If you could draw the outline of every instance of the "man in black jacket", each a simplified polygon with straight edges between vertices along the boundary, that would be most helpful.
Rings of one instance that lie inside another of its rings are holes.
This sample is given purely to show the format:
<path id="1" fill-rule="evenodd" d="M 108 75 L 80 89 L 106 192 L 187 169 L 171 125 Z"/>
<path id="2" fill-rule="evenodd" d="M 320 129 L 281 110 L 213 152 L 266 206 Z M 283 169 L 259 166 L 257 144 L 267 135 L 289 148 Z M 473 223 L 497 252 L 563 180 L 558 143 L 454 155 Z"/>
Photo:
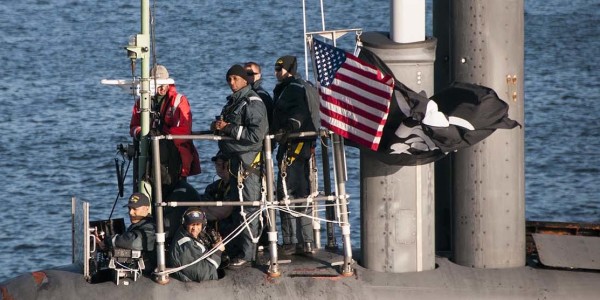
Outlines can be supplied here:
<path id="1" fill-rule="evenodd" d="M 259 64 L 255 62 L 250 61 L 245 63 L 244 67 L 247 73 L 247 82 L 251 87 L 253 91 L 255 91 L 262 100 L 265 106 L 267 111 L 267 115 L 269 123 L 269 126 L 272 126 L 272 122 L 273 100 L 271 96 L 262 86 L 262 77 L 261 68 Z"/>
<path id="2" fill-rule="evenodd" d="M 145 267 L 143 272 L 147 274 L 152 273 L 155 267 L 156 255 L 155 249 L 156 235 L 156 228 L 154 220 L 150 214 L 150 200 L 145 194 L 139 193 L 135 193 L 130 196 L 128 203 L 125 207 L 129 207 L 129 213 L 131 224 L 123 234 L 116 234 L 113 236 L 108 236 L 101 242 L 98 238 L 96 241 L 101 249 L 121 248 L 135 250 L 141 250 Z"/>
<path id="3" fill-rule="evenodd" d="M 274 102 L 272 132 L 276 134 L 275 138 L 278 143 L 278 147 L 276 157 L 278 161 L 279 171 L 277 182 L 277 196 L 280 201 L 285 199 L 285 195 L 291 199 L 300 199 L 305 198 L 311 193 L 309 184 L 310 168 L 309 162 L 315 145 L 315 137 L 300 138 L 292 140 L 286 138 L 289 133 L 316 131 L 312 118 L 306 91 L 302 81 L 296 73 L 297 67 L 297 61 L 295 56 L 283 56 L 275 62 L 275 74 L 278 81 L 273 93 Z M 313 244 L 312 222 L 309 217 L 295 217 L 288 212 L 280 211 L 283 242 L 282 254 L 305 253 L 313 253 Z M 297 204 L 289 207 L 302 214 L 312 216 L 312 207 L 305 204 Z"/>

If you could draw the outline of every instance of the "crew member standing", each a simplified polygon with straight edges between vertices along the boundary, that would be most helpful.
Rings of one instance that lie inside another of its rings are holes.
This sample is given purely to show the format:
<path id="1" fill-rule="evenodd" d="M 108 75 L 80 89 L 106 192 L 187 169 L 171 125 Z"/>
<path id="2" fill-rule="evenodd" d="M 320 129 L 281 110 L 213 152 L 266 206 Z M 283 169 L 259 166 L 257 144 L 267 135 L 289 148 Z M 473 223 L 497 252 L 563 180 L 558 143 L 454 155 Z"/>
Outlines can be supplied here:
<path id="1" fill-rule="evenodd" d="M 284 56 L 275 61 L 275 75 L 278 81 L 273 93 L 274 97 L 273 120 L 271 131 L 276 134 L 275 138 L 279 143 L 276 156 L 278 162 L 279 170 L 277 181 L 277 196 L 279 200 L 283 200 L 286 192 L 289 199 L 299 199 L 306 198 L 310 193 L 310 160 L 315 143 L 315 137 L 287 139 L 287 134 L 306 131 L 315 131 L 304 85 L 296 73 L 297 67 L 297 61 L 295 56 Z M 313 244 L 312 221 L 309 217 L 295 217 L 289 213 L 280 210 L 283 243 L 282 252 L 286 254 L 301 253 L 313 253 Z M 290 205 L 293 210 L 308 216 L 312 215 L 312 206 L 304 204 Z M 285 178 L 286 188 L 284 191 L 283 182 Z"/>
<path id="2" fill-rule="evenodd" d="M 262 100 L 265 105 L 269 122 L 269 126 L 272 126 L 272 121 L 273 101 L 271 96 L 262 86 L 262 77 L 261 68 L 259 64 L 251 61 L 244 64 L 247 74 L 247 80 L 253 91 L 257 93 Z"/>
<path id="3" fill-rule="evenodd" d="M 219 141 L 219 150 L 230 158 L 229 167 L 233 176 L 231 176 L 229 193 L 225 198 L 229 200 L 257 201 L 261 199 L 260 153 L 262 149 L 264 136 L 268 131 L 268 122 L 266 109 L 262 100 L 251 88 L 246 79 L 247 75 L 246 70 L 240 65 L 234 65 L 227 71 L 226 79 L 232 92 L 227 98 L 227 102 L 222 110 L 219 120 L 214 121 L 211 126 L 219 134 L 232 138 L 234 140 L 225 140 Z M 248 206 L 239 208 L 240 213 L 233 211 L 234 224 L 241 224 L 248 221 L 248 225 L 238 237 L 233 242 L 237 244 L 241 250 L 237 257 L 233 257 L 229 268 L 237 268 L 248 265 L 254 258 L 256 246 L 253 242 L 253 238 L 257 238 L 258 232 L 258 218 L 250 222 L 247 218 L 258 208 Z M 239 199 L 239 189 L 241 189 L 243 199 Z"/>
<path id="4" fill-rule="evenodd" d="M 185 135 L 191 134 L 192 130 L 192 115 L 189 102 L 185 95 L 178 93 L 174 84 L 165 84 L 156 86 L 156 93 L 152 98 L 151 110 L 153 115 L 151 128 L 162 134 Z M 200 173 L 200 164 L 198 152 L 191 140 L 173 139 L 174 142 L 180 155 L 182 164 L 180 172 L 180 177 L 184 179 L 189 176 L 195 175 Z M 138 140 L 141 131 L 140 122 L 140 103 L 138 99 L 134 106 L 130 124 L 130 135 Z M 157 65 L 151 71 L 151 76 L 157 79 L 169 79 L 169 73 L 164 65 Z M 177 182 L 179 178 L 173 178 L 173 183 Z"/>

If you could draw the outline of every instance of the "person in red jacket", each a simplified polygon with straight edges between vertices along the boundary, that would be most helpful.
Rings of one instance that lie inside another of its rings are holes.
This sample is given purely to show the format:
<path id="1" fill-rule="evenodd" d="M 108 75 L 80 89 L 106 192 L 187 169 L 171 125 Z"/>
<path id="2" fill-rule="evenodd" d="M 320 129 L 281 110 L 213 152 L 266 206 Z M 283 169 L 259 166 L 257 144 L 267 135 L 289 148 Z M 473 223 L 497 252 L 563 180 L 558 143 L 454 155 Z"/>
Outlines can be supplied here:
<path id="1" fill-rule="evenodd" d="M 151 110 L 152 129 L 158 130 L 161 134 L 186 135 L 192 134 L 192 115 L 189 103 L 185 95 L 178 93 L 174 84 L 168 84 L 166 85 L 158 85 L 156 89 L 156 94 L 152 97 Z M 174 139 L 174 142 L 180 154 L 182 164 L 181 177 L 184 178 L 201 173 L 200 166 L 199 156 L 192 140 Z M 139 100 L 134 104 L 130 125 L 130 135 L 135 138 L 139 138 L 141 130 L 140 123 L 140 105 Z M 158 79 L 169 79 L 169 74 L 166 68 L 162 65 L 157 65 L 151 71 L 151 75 Z"/>

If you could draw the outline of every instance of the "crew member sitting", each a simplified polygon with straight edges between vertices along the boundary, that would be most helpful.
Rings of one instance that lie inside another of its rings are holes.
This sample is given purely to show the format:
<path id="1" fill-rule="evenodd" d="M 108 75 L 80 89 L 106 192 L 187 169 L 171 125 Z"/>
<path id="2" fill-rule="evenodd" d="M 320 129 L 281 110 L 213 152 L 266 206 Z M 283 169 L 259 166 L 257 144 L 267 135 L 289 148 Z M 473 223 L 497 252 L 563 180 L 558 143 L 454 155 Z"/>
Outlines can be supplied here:
<path id="1" fill-rule="evenodd" d="M 220 152 L 210 160 L 214 163 L 216 173 L 219 178 L 210 184 L 206 186 L 204 193 L 200 196 L 202 201 L 223 201 L 229 192 L 230 188 L 229 182 L 231 177 L 229 167 L 229 157 Z M 206 213 L 206 215 L 209 222 L 209 227 L 212 225 L 224 223 L 228 224 L 232 222 L 232 218 L 231 215 L 234 210 L 232 206 L 208 206 L 201 209 Z M 218 230 L 222 237 L 228 235 L 231 231 L 221 231 L 219 226 L 213 226 L 211 227 L 218 228 Z"/>
<path id="2" fill-rule="evenodd" d="M 143 273 L 148 274 L 152 273 L 155 267 L 156 255 L 155 249 L 156 233 L 156 228 L 154 220 L 150 214 L 150 200 L 145 194 L 139 193 L 133 193 L 130 197 L 127 205 L 123 206 L 129 208 L 129 215 L 131 224 L 123 234 L 116 234 L 113 236 L 107 236 L 103 241 L 96 237 L 96 241 L 99 247 L 104 250 L 118 248 L 141 251 L 144 265 Z"/>
<path id="3" fill-rule="evenodd" d="M 189 265 L 181 270 L 173 274 L 173 277 L 183 281 L 197 281 L 214 280 L 218 279 L 218 275 L 217 270 L 221 262 L 221 255 L 225 248 L 219 237 L 214 234 L 209 234 L 206 230 L 207 219 L 205 213 L 196 207 L 192 207 L 185 212 L 183 218 L 183 224 L 174 236 L 169 252 L 168 262 L 170 267 L 180 267 L 185 265 Z M 213 247 L 217 247 L 216 251 L 204 259 L 197 262 L 196 261 L 210 251 Z"/>

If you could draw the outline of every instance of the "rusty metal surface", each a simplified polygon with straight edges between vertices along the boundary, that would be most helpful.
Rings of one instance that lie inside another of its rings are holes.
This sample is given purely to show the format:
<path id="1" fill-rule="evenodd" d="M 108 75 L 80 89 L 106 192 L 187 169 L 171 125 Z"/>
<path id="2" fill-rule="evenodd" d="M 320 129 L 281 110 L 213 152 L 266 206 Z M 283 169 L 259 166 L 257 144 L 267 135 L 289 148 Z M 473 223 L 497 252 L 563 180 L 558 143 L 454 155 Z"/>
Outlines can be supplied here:
<path id="1" fill-rule="evenodd" d="M 532 221 L 526 221 L 526 229 L 527 233 L 543 233 L 563 235 L 570 235 L 593 236 L 600 236 L 600 224 L 584 223 L 562 222 L 554 222 Z"/>
<path id="2" fill-rule="evenodd" d="M 534 233 L 532 235 L 536 245 L 540 261 L 543 265 L 552 267 L 600 270 L 600 237 L 594 236 L 561 235 L 551 234 L 544 234 Z"/>

